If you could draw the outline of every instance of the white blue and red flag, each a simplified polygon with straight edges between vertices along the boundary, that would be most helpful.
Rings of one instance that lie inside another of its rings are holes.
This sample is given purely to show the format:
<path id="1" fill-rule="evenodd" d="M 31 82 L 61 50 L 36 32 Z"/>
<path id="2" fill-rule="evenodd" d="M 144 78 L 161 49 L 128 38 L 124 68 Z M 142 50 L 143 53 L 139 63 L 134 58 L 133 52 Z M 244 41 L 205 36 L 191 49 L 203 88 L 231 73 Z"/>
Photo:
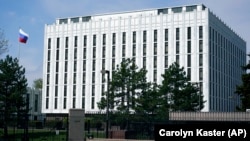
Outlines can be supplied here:
<path id="1" fill-rule="evenodd" d="M 19 42 L 24 43 L 26 43 L 28 39 L 29 35 L 26 33 L 21 29 L 19 29 Z"/>

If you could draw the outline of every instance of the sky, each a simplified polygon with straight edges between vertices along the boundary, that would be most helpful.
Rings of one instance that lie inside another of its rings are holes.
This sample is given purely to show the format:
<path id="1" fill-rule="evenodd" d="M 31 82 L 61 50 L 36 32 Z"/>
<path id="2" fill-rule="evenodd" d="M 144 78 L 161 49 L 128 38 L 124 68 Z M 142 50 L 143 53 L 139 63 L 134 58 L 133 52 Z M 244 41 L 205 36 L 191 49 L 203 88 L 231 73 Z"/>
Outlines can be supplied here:
<path id="1" fill-rule="evenodd" d="M 8 52 L 0 56 L 0 59 L 4 59 L 7 54 L 13 57 L 19 58 L 20 65 L 24 67 L 26 71 L 25 75 L 28 81 L 28 86 L 32 87 L 34 79 L 43 78 L 43 64 L 44 42 L 44 28 L 46 24 L 54 24 L 57 18 L 62 18 L 82 16 L 89 16 L 97 14 L 110 13 L 138 10 L 159 8 L 188 5 L 199 4 L 203 4 L 207 7 L 216 15 L 230 27 L 241 37 L 247 42 L 247 53 L 250 53 L 250 45 L 249 47 L 250 39 L 250 0 L 24 0 L 20 1 L 12 0 L 0 0 L 0 27 L 3 31 L 6 39 L 9 41 Z M 20 28 L 30 36 L 26 44 L 18 43 L 19 29 Z"/>

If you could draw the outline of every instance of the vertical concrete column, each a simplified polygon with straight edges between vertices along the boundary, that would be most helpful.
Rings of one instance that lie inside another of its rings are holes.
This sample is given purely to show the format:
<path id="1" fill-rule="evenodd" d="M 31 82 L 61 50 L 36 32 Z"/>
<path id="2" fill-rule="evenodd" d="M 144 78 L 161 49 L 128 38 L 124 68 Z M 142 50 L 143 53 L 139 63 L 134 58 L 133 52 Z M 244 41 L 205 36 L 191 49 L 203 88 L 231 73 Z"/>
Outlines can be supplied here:
<path id="1" fill-rule="evenodd" d="M 82 109 L 70 109 L 69 112 L 69 128 L 68 135 L 69 135 L 68 137 L 69 141 L 84 141 L 84 110 Z"/>

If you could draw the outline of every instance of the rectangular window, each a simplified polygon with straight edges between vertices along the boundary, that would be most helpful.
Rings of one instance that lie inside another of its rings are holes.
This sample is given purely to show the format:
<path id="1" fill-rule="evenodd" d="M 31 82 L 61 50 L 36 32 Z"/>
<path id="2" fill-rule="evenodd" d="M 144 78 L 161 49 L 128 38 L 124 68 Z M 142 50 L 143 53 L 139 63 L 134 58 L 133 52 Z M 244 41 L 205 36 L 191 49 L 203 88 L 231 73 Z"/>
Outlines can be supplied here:
<path id="1" fill-rule="evenodd" d="M 102 59 L 102 70 L 105 70 L 105 66 L 106 62 L 105 59 Z"/>
<path id="2" fill-rule="evenodd" d="M 86 81 L 86 73 L 84 71 L 83 74 L 82 81 L 84 85 Z"/>
<path id="3" fill-rule="evenodd" d="M 179 64 L 179 55 L 176 55 L 176 63 Z"/>
<path id="4" fill-rule="evenodd" d="M 92 96 L 95 96 L 95 85 L 92 85 Z"/>
<path id="5" fill-rule="evenodd" d="M 55 78 L 55 84 L 58 84 L 58 73 L 56 73 Z"/>
<path id="6" fill-rule="evenodd" d="M 157 82 L 157 70 L 154 70 L 154 75 L 153 76 L 154 82 Z"/>
<path id="7" fill-rule="evenodd" d="M 165 29 L 165 41 L 168 41 L 168 29 Z"/>
<path id="8" fill-rule="evenodd" d="M 59 49 L 57 49 L 56 52 L 56 59 L 58 62 L 59 58 Z"/>
<path id="9" fill-rule="evenodd" d="M 68 39 L 70 38 L 66 37 L 65 40 L 65 48 L 68 48 L 68 44 L 69 40 Z"/>
<path id="10" fill-rule="evenodd" d="M 64 84 L 67 84 L 67 73 L 65 73 L 64 76 Z"/>
<path id="11" fill-rule="evenodd" d="M 91 109 L 94 109 L 95 108 L 94 104 L 95 106 L 95 99 L 96 98 L 92 97 L 91 104 Z"/>
<path id="12" fill-rule="evenodd" d="M 157 55 L 157 43 L 154 43 L 154 55 Z"/>
<path id="13" fill-rule="evenodd" d="M 93 47 L 93 58 L 96 58 L 96 47 Z"/>
<path id="14" fill-rule="evenodd" d="M 51 49 L 51 38 L 48 38 L 48 49 Z"/>
<path id="15" fill-rule="evenodd" d="M 64 71 L 67 72 L 68 70 L 68 63 L 69 62 L 65 61 Z"/>
<path id="16" fill-rule="evenodd" d="M 126 44 L 126 32 L 123 32 L 122 35 L 122 44 Z"/>
<path id="17" fill-rule="evenodd" d="M 47 74 L 47 84 L 49 84 L 50 80 L 49 82 L 50 78 L 50 74 Z"/>
<path id="18" fill-rule="evenodd" d="M 143 57 L 143 68 L 146 69 L 146 57 Z"/>
<path id="19" fill-rule="evenodd" d="M 54 105 L 54 109 L 57 109 L 57 104 L 58 106 L 57 102 L 57 98 L 55 98 Z"/>
<path id="20" fill-rule="evenodd" d="M 112 36 L 112 44 L 115 45 L 116 43 L 116 33 L 113 33 Z"/>
<path id="21" fill-rule="evenodd" d="M 47 86 L 46 89 L 46 97 L 49 97 L 49 86 Z"/>
<path id="22" fill-rule="evenodd" d="M 50 71 L 50 62 L 47 62 L 47 73 L 51 72 Z"/>
<path id="23" fill-rule="evenodd" d="M 188 27 L 187 30 L 187 38 L 188 40 L 191 39 L 191 27 Z"/>
<path id="24" fill-rule="evenodd" d="M 106 34 L 103 34 L 103 42 L 102 40 L 104 47 L 106 44 Z"/>
<path id="25" fill-rule="evenodd" d="M 92 63 L 92 70 L 95 71 L 96 65 L 96 60 L 93 60 Z"/>
<path id="26" fill-rule="evenodd" d="M 137 45 L 133 44 L 133 48 L 132 55 L 135 56 L 136 56 L 136 46 Z"/>
<path id="27" fill-rule="evenodd" d="M 125 57 L 126 53 L 126 45 L 122 45 L 122 57 Z"/>
<path id="28" fill-rule="evenodd" d="M 191 41 L 188 41 L 187 44 L 187 53 L 191 53 Z"/>
<path id="29" fill-rule="evenodd" d="M 67 85 L 64 85 L 64 97 L 68 96 L 67 95 Z"/>
<path id="30" fill-rule="evenodd" d="M 176 28 L 176 40 L 179 40 L 180 38 L 180 33 L 179 28 Z"/>
<path id="31" fill-rule="evenodd" d="M 143 44 L 143 56 L 146 56 L 146 44 Z"/>
<path id="32" fill-rule="evenodd" d="M 85 38 L 83 40 L 83 44 L 85 48 L 87 44 L 87 36 L 85 34 L 83 38 Z"/>
<path id="33" fill-rule="evenodd" d="M 182 7 L 174 7 L 176 8 L 172 8 L 172 12 L 175 13 L 181 13 L 182 11 Z"/>
<path id="34" fill-rule="evenodd" d="M 190 81 L 191 79 L 191 68 L 187 68 L 187 77 Z"/>
<path id="35" fill-rule="evenodd" d="M 76 35 L 74 38 L 74 47 L 77 47 L 78 37 Z"/>
<path id="36" fill-rule="evenodd" d="M 77 18 L 72 18 L 69 20 L 73 23 L 78 23 L 79 21 L 79 17 L 75 17 Z"/>
<path id="37" fill-rule="evenodd" d="M 186 12 L 190 12 L 196 10 L 197 8 L 197 6 L 187 6 L 186 8 Z"/>
<path id="38" fill-rule="evenodd" d="M 143 31 L 143 43 L 146 43 L 147 37 L 147 31 Z"/>
<path id="39" fill-rule="evenodd" d="M 73 71 L 76 72 L 77 70 L 77 61 L 74 61 L 74 67 L 73 65 L 74 69 Z"/>
<path id="40" fill-rule="evenodd" d="M 115 46 L 113 46 L 112 49 L 112 57 L 115 57 Z"/>
<path id="41" fill-rule="evenodd" d="M 86 59 L 86 51 L 87 51 L 85 47 L 83 50 L 83 59 Z"/>
<path id="42" fill-rule="evenodd" d="M 203 37 L 203 27 L 201 26 L 199 26 L 199 39 L 202 39 Z"/>
<path id="43" fill-rule="evenodd" d="M 59 62 L 57 60 L 56 65 L 56 71 L 58 74 L 59 68 Z"/>
<path id="44" fill-rule="evenodd" d="M 136 43 L 136 31 L 133 31 L 133 43 Z"/>
<path id="45" fill-rule="evenodd" d="M 112 59 L 112 70 L 115 70 L 115 64 L 116 66 L 115 62 L 115 59 Z"/>
<path id="46" fill-rule="evenodd" d="M 187 55 L 187 67 L 191 67 L 191 55 Z"/>
<path id="47" fill-rule="evenodd" d="M 76 85 L 73 85 L 73 96 L 76 96 Z"/>
<path id="48" fill-rule="evenodd" d="M 47 58 L 48 56 L 47 60 L 50 61 L 51 55 L 51 50 L 48 50 L 48 54 Z"/>
<path id="49" fill-rule="evenodd" d="M 96 35 L 93 35 L 93 46 L 96 46 Z"/>
<path id="50" fill-rule="evenodd" d="M 49 107 L 49 98 L 46 98 L 46 109 L 50 108 Z"/>
<path id="51" fill-rule="evenodd" d="M 60 38 L 57 38 L 56 46 L 57 50 L 60 46 Z"/>
<path id="52" fill-rule="evenodd" d="M 154 56 L 154 68 L 157 68 L 157 56 Z"/>
<path id="53" fill-rule="evenodd" d="M 77 48 L 74 48 L 74 59 L 77 59 Z"/>
<path id="54" fill-rule="evenodd" d="M 76 84 L 76 78 L 77 80 L 76 74 L 75 72 L 73 75 L 73 84 Z"/>
<path id="55" fill-rule="evenodd" d="M 168 68 L 168 56 L 165 56 L 165 68 Z"/>
<path id="56" fill-rule="evenodd" d="M 65 60 L 68 60 L 68 49 L 65 49 Z"/>
<path id="57" fill-rule="evenodd" d="M 165 42 L 165 55 L 169 54 L 168 53 L 168 42 Z"/>
<path id="58" fill-rule="evenodd" d="M 106 54 L 106 49 L 105 45 L 102 49 L 102 58 L 105 58 Z"/>
<path id="59" fill-rule="evenodd" d="M 92 83 L 95 83 L 95 72 L 92 72 Z"/>
<path id="60" fill-rule="evenodd" d="M 74 96 L 72 104 L 72 108 L 76 108 L 76 98 Z"/>
<path id="61" fill-rule="evenodd" d="M 86 71 L 86 60 L 83 60 L 83 71 Z"/>
<path id="62" fill-rule="evenodd" d="M 178 40 L 176 43 L 176 54 L 179 54 L 180 52 L 180 48 L 179 50 L 180 46 L 179 44 L 180 44 Z"/>
<path id="63" fill-rule="evenodd" d="M 203 55 L 201 54 L 199 54 L 199 66 L 203 66 Z"/>
<path id="64" fill-rule="evenodd" d="M 55 97 L 59 96 L 58 95 L 58 86 L 55 86 Z"/>
<path id="65" fill-rule="evenodd" d="M 85 107 L 85 97 L 82 97 L 82 109 L 86 108 Z"/>
<path id="66" fill-rule="evenodd" d="M 157 42 L 157 30 L 154 30 L 154 42 Z"/>
<path id="67" fill-rule="evenodd" d="M 82 85 L 82 95 L 84 98 L 85 94 L 85 85 Z"/>
<path id="68" fill-rule="evenodd" d="M 105 86 L 106 85 L 102 84 L 101 91 L 101 95 L 104 96 L 105 92 Z"/>
<path id="69" fill-rule="evenodd" d="M 199 80 L 203 80 L 203 69 L 201 68 L 199 68 Z"/>
<path id="70" fill-rule="evenodd" d="M 63 107 L 63 109 L 66 109 L 67 105 L 66 107 L 67 103 L 67 98 L 64 98 Z"/>
<path id="71" fill-rule="evenodd" d="M 203 52 L 203 40 L 199 40 L 199 51 L 200 53 Z"/>

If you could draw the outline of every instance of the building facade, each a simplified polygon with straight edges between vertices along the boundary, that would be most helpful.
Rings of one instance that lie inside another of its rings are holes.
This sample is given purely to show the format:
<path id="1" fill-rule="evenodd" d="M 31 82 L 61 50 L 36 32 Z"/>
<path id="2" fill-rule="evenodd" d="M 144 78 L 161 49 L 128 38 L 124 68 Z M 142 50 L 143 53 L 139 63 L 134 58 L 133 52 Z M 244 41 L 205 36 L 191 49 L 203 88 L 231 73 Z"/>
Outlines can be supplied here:
<path id="1" fill-rule="evenodd" d="M 39 121 L 37 120 L 42 121 L 43 121 L 43 120 L 45 116 L 46 115 L 42 114 L 42 91 L 41 89 L 37 89 L 29 87 L 27 87 L 27 94 L 25 95 L 28 96 L 28 99 L 27 98 L 27 96 L 26 98 L 27 101 L 28 100 L 29 112 L 28 115 L 29 113 L 29 119 L 32 120 Z"/>
<path id="2" fill-rule="evenodd" d="M 203 5 L 192 5 L 186 6 L 163 8 L 147 10 L 88 16 L 57 19 L 55 23 L 49 25 L 45 25 L 44 50 L 44 57 L 42 109 L 42 113 L 68 113 L 69 109 L 74 108 L 82 108 L 86 111 L 99 111 L 97 104 L 103 95 L 102 94 L 107 88 L 106 75 L 101 73 L 101 70 L 109 70 L 112 77 L 112 70 L 115 70 L 117 65 L 125 58 L 134 58 L 138 67 L 148 69 L 147 77 L 148 81 L 160 83 L 163 81 L 161 76 L 164 72 L 173 62 L 177 62 L 180 66 L 184 68 L 191 82 L 198 83 L 205 100 L 205 106 L 201 111 L 234 111 L 236 106 L 240 104 L 240 100 L 238 96 L 234 94 L 237 85 L 241 83 L 241 74 L 245 72 L 241 70 L 241 66 L 246 64 L 246 42 L 224 23 L 206 7 Z"/>

